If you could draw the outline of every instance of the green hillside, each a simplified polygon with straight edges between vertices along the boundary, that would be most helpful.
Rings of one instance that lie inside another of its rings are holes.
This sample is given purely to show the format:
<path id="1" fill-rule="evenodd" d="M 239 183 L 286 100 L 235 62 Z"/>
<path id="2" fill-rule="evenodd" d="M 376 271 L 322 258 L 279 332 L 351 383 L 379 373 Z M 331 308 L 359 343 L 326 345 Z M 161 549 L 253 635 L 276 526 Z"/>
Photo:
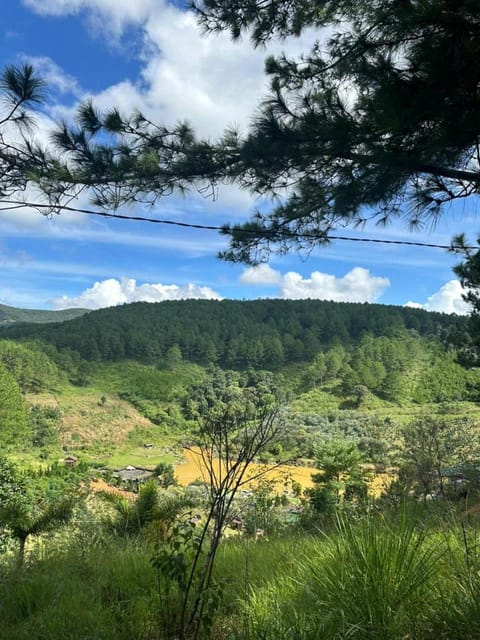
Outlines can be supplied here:
<path id="1" fill-rule="evenodd" d="M 103 310 L 53 325 L 17 324 L 0 331 L 0 610 L 5 638 L 84 638 L 169 640 L 179 637 L 183 609 L 192 612 L 201 601 L 198 638 L 253 640 L 366 638 L 441 640 L 478 638 L 478 515 L 480 496 L 480 369 L 459 364 L 458 352 L 467 343 L 465 318 L 384 306 L 267 300 L 254 302 L 208 301 L 131 305 Z M 276 428 L 248 463 L 258 485 L 214 483 L 219 458 L 230 461 L 230 469 L 247 468 L 236 463 L 266 423 Z M 469 476 L 443 478 L 442 473 L 464 468 Z M 220 535 L 214 548 L 212 533 L 217 525 Z M 204 565 L 213 579 L 204 583 Z M 227 504 L 222 522 L 217 514 Z M 276 479 L 262 473 L 274 470 Z"/>
<path id="2" fill-rule="evenodd" d="M 165 358 L 179 358 L 201 364 L 215 363 L 225 368 L 240 369 L 250 367 L 276 370 L 289 363 L 309 361 L 317 352 L 336 344 L 347 347 L 358 342 L 364 334 L 389 337 L 403 331 L 410 331 L 422 337 L 435 338 L 444 343 L 461 341 L 466 327 L 465 318 L 413 309 L 384 305 L 330 302 L 314 300 L 291 301 L 287 300 L 224 301 L 186 300 L 157 303 L 136 303 L 99 310 L 62 324 L 50 325 L 20 325 L 2 329 L 0 337 L 27 338 L 39 338 L 52 344 L 57 348 L 74 350 L 88 361 L 118 361 L 126 358 L 147 363 L 154 363 Z"/>
<path id="3" fill-rule="evenodd" d="M 43 310 L 23 309 L 0 304 L 0 326 L 10 325 L 18 323 L 37 323 L 41 324 L 48 323 L 58 323 L 76 318 L 88 313 L 88 309 L 81 309 L 75 308 L 55 311 Z"/>

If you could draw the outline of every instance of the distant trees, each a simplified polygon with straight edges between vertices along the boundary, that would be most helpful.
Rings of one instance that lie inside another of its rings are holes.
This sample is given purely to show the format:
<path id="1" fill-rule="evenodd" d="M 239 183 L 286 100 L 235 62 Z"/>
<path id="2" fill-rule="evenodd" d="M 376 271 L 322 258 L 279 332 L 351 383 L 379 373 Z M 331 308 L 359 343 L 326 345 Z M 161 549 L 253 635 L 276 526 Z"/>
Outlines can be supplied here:
<path id="1" fill-rule="evenodd" d="M 419 403 L 434 402 L 462 401 L 469 398 L 474 399 L 478 398 L 478 392 L 475 388 L 474 377 L 459 364 L 455 352 L 443 353 L 433 350 L 422 371 L 413 394 L 413 399 Z"/>
<path id="2" fill-rule="evenodd" d="M 316 388 L 317 382 L 321 385 L 323 384 L 327 370 L 326 355 L 320 351 L 314 358 L 312 364 L 308 368 L 305 375 L 306 381 Z"/>
<path id="3" fill-rule="evenodd" d="M 342 345 L 336 344 L 333 347 L 325 351 L 322 351 L 316 354 L 311 364 L 308 368 L 305 375 L 305 381 L 314 387 L 318 384 L 323 385 L 324 381 L 336 379 L 342 369 L 350 361 L 350 356 Z"/>
<path id="4" fill-rule="evenodd" d="M 402 464 L 400 468 L 400 479 L 408 486 L 412 486 L 425 498 L 438 490 L 445 497 L 444 477 L 443 470 L 450 465 L 468 466 L 470 464 L 477 464 L 480 459 L 480 438 L 477 425 L 471 422 L 466 418 L 443 418 L 427 416 L 423 416 L 404 426 L 401 433 L 403 439 L 402 458 Z"/>
<path id="5" fill-rule="evenodd" d="M 57 442 L 59 434 L 59 429 L 61 417 L 61 413 L 58 407 L 52 406 L 47 406 L 33 405 L 30 409 L 28 419 L 30 436 L 33 446 L 41 448 L 51 445 Z"/>
<path id="6" fill-rule="evenodd" d="M 15 379 L 19 385 L 22 392 L 37 392 L 51 388 L 57 384 L 59 380 L 59 373 L 57 367 L 43 350 L 42 346 L 32 341 L 23 344 L 7 340 L 0 340 L 0 362 Z"/>
<path id="7" fill-rule="evenodd" d="M 168 368 L 174 369 L 183 361 L 182 354 L 180 348 L 177 343 L 169 347 L 166 352 L 165 358 Z"/>
<path id="8" fill-rule="evenodd" d="M 336 346 L 316 354 L 304 375 L 305 385 L 313 387 L 333 382 L 340 385 L 344 394 L 353 397 L 358 408 L 371 393 L 391 402 L 414 401 L 419 403 L 453 401 L 477 397 L 473 380 L 474 376 L 458 363 L 456 350 L 442 348 L 436 340 L 422 340 L 417 335 L 404 330 L 397 330 L 394 335 L 377 337 L 366 332 L 357 344 L 350 345 L 348 349 Z"/>
<path id="9" fill-rule="evenodd" d="M 22 395 L 18 384 L 14 377 L 6 370 L 5 366 L 0 363 L 0 445 L 4 447 L 13 444 L 20 445 L 29 441 L 28 418 L 27 408 Z"/>
<path id="10" fill-rule="evenodd" d="M 42 446 L 51 437 L 55 437 L 56 425 L 52 415 L 48 418 L 44 410 L 37 407 L 29 413 L 23 394 L 29 392 L 37 392 L 54 387 L 61 380 L 61 375 L 57 367 L 44 352 L 38 343 L 33 342 L 22 344 L 7 340 L 0 340 L 0 446 L 16 445 L 17 448 L 35 442 L 36 446 Z"/>

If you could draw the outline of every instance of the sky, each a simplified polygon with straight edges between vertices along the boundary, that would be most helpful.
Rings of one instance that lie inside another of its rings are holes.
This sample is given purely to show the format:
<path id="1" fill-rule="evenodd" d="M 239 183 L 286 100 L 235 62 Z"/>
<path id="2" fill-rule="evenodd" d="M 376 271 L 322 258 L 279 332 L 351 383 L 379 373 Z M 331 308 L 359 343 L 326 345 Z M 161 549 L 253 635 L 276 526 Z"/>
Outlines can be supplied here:
<path id="1" fill-rule="evenodd" d="M 184 298 L 310 298 L 416 306 L 449 313 L 468 313 L 468 308 L 461 298 L 461 288 L 451 269 L 460 259 L 440 249 L 336 241 L 308 253 L 271 256 L 269 262 L 256 267 L 221 262 L 215 255 L 227 246 L 227 239 L 214 232 L 99 218 L 67 211 L 48 219 L 35 211 L 0 211 L 0 303 L 27 308 L 57 309 L 77 306 L 91 309 L 142 300 L 151 302 Z M 37 134 L 46 141 L 54 120 L 71 118 L 79 104 L 90 97 L 102 109 L 116 106 L 126 114 L 138 108 L 153 120 L 171 125 L 183 119 L 192 123 L 200 135 L 213 139 L 232 123 L 244 132 L 266 89 L 263 60 L 270 53 L 298 54 L 309 48 L 319 35 L 307 30 L 300 38 L 270 44 L 269 49 L 254 49 L 248 39 L 233 43 L 227 34 L 204 35 L 190 11 L 164 0 L 1 0 L 0 54 L 2 65 L 32 63 L 50 87 L 44 111 L 37 119 Z M 220 187 L 216 196 L 194 192 L 183 198 L 172 196 L 159 200 L 152 210 L 129 208 L 121 212 L 208 225 L 245 221 L 257 206 L 269 206 L 252 195 L 229 185 Z M 359 231 L 341 229 L 338 235 L 449 244 L 453 235 L 464 230 L 474 242 L 480 227 L 475 203 L 470 199 L 452 205 L 434 229 L 413 233 L 400 220 L 386 228 L 371 226 Z M 77 204 L 88 206 L 87 198 Z"/>

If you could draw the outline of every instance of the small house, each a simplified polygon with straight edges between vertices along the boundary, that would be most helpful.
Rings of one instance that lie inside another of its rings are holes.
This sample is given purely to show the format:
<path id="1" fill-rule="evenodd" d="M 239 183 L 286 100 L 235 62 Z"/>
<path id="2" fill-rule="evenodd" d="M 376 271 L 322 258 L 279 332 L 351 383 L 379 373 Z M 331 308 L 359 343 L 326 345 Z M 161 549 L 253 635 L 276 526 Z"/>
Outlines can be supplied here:
<path id="1" fill-rule="evenodd" d="M 154 473 L 148 469 L 135 467 L 131 465 L 127 465 L 125 468 L 117 470 L 112 473 L 112 477 L 116 478 L 125 483 L 131 482 L 139 484 L 145 482 L 154 476 Z"/>

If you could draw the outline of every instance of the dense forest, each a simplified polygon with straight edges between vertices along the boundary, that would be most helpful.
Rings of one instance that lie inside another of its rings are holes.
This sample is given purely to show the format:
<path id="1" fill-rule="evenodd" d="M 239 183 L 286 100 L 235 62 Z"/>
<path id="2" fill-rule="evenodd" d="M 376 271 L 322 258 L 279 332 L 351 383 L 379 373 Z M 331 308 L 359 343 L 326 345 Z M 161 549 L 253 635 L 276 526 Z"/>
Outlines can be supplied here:
<path id="1" fill-rule="evenodd" d="M 400 331 L 413 330 L 421 337 L 429 337 L 456 344 L 463 342 L 467 323 L 464 318 L 403 307 L 369 304 L 328 302 L 315 300 L 289 301 L 285 300 L 221 301 L 186 300 L 157 303 L 137 303 L 95 311 L 71 321 L 53 325 L 15 325 L 1 329 L 0 337 L 40 339 L 54 345 L 57 349 L 70 349 L 79 353 L 82 358 L 92 361 L 133 359 L 145 363 L 156 363 L 160 358 L 181 356 L 185 360 L 202 364 L 215 363 L 225 368 L 244 368 L 249 366 L 274 370 L 285 364 L 311 360 L 315 354 L 338 343 L 347 347 L 359 341 L 364 334 L 391 337 Z"/>
<path id="2" fill-rule="evenodd" d="M 34 455 L 55 456 L 61 443 L 77 453 L 99 438 L 91 424 L 109 422 L 105 406 L 106 393 L 117 398 L 106 405 L 112 408 L 120 399 L 169 436 L 176 434 L 188 440 L 192 424 L 188 406 L 198 384 L 216 379 L 222 369 L 239 387 L 268 383 L 280 388 L 292 409 L 279 443 L 290 459 L 314 457 L 317 444 L 336 431 L 342 436 L 370 439 L 372 428 L 379 439 L 377 414 L 367 418 L 357 412 L 381 411 L 380 421 L 399 416 L 391 407 L 414 407 L 412 416 L 435 403 L 477 402 L 480 398 L 478 369 L 462 365 L 462 346 L 468 343 L 466 318 L 430 313 L 421 310 L 379 305 L 305 301 L 262 300 L 258 301 L 189 301 L 152 304 L 138 303 L 91 312 L 79 318 L 54 325 L 19 324 L 0 330 L 0 391 L 3 401 L 0 407 L 0 443 L 13 451 L 21 444 Z M 94 405 L 101 397 L 103 416 L 90 420 L 91 439 L 73 442 L 66 436 L 61 439 L 58 400 L 63 395 L 74 398 L 65 413 L 81 414 L 77 393 L 95 393 Z M 55 394 L 46 408 L 39 407 L 36 397 L 40 394 Z M 108 453 L 111 443 L 104 442 L 100 449 Z M 452 414 L 461 415 L 462 409 L 457 407 Z"/>

